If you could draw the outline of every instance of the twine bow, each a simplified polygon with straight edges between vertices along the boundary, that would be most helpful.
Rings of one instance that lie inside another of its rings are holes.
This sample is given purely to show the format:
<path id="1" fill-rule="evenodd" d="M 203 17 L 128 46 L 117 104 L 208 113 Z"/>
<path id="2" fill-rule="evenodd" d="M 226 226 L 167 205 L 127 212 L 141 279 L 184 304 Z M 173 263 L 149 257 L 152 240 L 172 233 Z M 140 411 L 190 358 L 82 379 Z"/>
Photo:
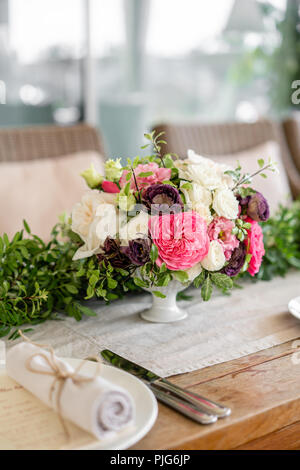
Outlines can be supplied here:
<path id="1" fill-rule="evenodd" d="M 49 391 L 49 398 L 52 404 L 54 402 L 53 397 L 56 385 L 57 383 L 58 385 L 56 396 L 56 410 L 58 414 L 65 433 L 68 438 L 70 437 L 69 431 L 61 411 L 61 396 L 67 380 L 70 379 L 74 384 L 79 386 L 84 383 L 93 382 L 100 373 L 101 360 L 97 356 L 93 356 L 88 359 L 97 362 L 97 366 L 95 370 L 95 374 L 91 377 L 86 377 L 78 374 L 85 363 L 84 359 L 73 372 L 67 371 L 57 359 L 52 346 L 39 344 L 32 341 L 23 334 L 21 330 L 19 330 L 20 336 L 28 343 L 43 349 L 48 349 L 50 356 L 41 351 L 30 356 L 25 363 L 26 368 L 32 373 L 52 376 L 54 379 Z M 41 370 L 34 367 L 31 361 L 36 357 L 42 357 L 49 367 L 49 370 Z"/>

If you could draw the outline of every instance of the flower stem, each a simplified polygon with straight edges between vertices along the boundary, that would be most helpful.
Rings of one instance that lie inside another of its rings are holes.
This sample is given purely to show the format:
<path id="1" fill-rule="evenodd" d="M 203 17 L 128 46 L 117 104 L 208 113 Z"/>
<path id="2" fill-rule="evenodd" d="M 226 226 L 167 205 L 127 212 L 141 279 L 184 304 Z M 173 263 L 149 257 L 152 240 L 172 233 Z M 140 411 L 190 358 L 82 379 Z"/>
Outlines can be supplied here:
<path id="1" fill-rule="evenodd" d="M 264 171 L 269 169 L 269 168 L 273 165 L 269 164 L 264 167 L 260 169 L 251 175 L 246 176 L 244 175 L 236 184 L 233 189 L 234 190 L 238 188 L 238 187 L 259 174 Z"/>

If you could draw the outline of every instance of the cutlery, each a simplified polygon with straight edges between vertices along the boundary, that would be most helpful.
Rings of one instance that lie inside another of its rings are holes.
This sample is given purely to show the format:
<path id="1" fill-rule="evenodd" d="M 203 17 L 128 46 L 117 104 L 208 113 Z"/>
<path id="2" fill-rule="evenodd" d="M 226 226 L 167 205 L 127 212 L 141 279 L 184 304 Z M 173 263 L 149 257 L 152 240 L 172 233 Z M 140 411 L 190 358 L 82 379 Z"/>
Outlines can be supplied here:
<path id="1" fill-rule="evenodd" d="M 232 413 L 230 409 L 208 399 L 193 392 L 184 389 L 174 384 L 152 372 L 124 358 L 109 350 L 103 350 L 101 353 L 102 357 L 109 363 L 136 376 L 149 384 L 151 389 L 159 400 L 183 413 L 198 422 L 205 424 L 215 423 L 218 418 L 223 418 L 228 416 Z"/>
<path id="2" fill-rule="evenodd" d="M 158 400 L 172 408 L 191 419 L 201 424 L 211 424 L 215 423 L 218 419 L 216 415 L 208 414 L 202 411 L 186 401 L 173 396 L 168 392 L 162 390 L 154 384 L 150 383 L 149 387 L 152 391 Z"/>

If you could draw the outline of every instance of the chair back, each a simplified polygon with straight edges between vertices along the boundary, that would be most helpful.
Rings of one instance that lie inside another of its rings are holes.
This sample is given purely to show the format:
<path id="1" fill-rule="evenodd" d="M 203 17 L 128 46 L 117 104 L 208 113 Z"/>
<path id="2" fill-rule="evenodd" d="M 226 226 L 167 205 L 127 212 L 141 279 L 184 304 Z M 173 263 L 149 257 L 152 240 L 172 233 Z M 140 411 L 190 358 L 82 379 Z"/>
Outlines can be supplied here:
<path id="1" fill-rule="evenodd" d="M 104 148 L 102 140 L 97 130 L 90 126 L 83 124 L 67 127 L 51 126 L 39 126 L 27 128 L 13 129 L 0 129 L 0 162 L 24 161 L 48 158 L 53 158 L 89 150 L 97 151 L 104 156 Z"/>
<path id="2" fill-rule="evenodd" d="M 273 141 L 277 142 L 280 148 L 282 159 L 286 170 L 294 198 L 300 194 L 300 175 L 296 165 L 290 153 L 284 134 L 282 127 L 278 124 L 267 120 L 261 120 L 254 123 L 237 123 L 215 124 L 192 124 L 188 125 L 174 124 L 163 124 L 154 127 L 158 132 L 162 131 L 166 132 L 164 137 L 167 142 L 167 152 L 175 152 L 182 158 L 186 158 L 187 150 L 190 148 L 205 156 L 230 155 L 247 150 L 265 143 L 269 141 Z"/>
<path id="3" fill-rule="evenodd" d="M 291 118 L 283 121 L 283 127 L 289 149 L 294 161 L 297 168 L 300 173 L 300 119 Z"/>

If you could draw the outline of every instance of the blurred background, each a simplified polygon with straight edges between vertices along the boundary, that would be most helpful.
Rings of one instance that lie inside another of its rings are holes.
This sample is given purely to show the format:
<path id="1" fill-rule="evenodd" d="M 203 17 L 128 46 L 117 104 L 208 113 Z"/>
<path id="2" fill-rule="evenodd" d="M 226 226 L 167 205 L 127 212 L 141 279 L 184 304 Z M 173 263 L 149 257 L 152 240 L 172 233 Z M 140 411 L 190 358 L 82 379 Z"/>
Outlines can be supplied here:
<path id="1" fill-rule="evenodd" d="M 263 116 L 282 117 L 300 106 L 291 102 L 291 86 L 294 80 L 300 79 L 299 0 L 51 0 L 0 0 L 0 127 L 56 123 L 63 126 L 85 121 L 101 128 L 107 156 L 134 155 L 138 153 L 144 130 L 162 121 L 175 122 L 255 121 Z"/>
<path id="2" fill-rule="evenodd" d="M 281 176 L 255 182 L 257 190 L 262 191 L 268 199 L 272 210 L 300 195 L 300 5 L 299 0 L 0 0 L 0 233 L 7 232 L 11 237 L 22 225 L 22 220 L 26 218 L 35 233 L 47 238 L 60 213 L 69 212 L 87 188 L 78 176 L 92 161 L 102 174 L 105 159 L 113 157 L 134 157 L 141 153 L 144 131 L 154 129 L 166 132 L 165 152 L 175 152 L 184 159 L 190 147 L 202 155 L 234 165 L 238 159 L 246 172 L 254 173 L 258 158 L 272 157 L 279 165 Z"/>

